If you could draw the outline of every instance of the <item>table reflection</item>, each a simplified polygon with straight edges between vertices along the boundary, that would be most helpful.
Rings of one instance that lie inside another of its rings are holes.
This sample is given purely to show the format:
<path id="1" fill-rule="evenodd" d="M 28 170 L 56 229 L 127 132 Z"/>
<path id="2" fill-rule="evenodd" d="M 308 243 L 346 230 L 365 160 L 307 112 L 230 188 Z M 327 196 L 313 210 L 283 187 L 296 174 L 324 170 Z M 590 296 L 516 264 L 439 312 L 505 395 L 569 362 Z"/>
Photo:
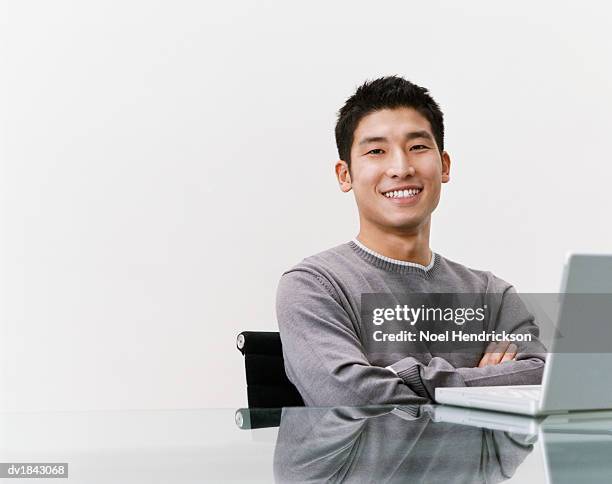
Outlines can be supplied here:
<path id="1" fill-rule="evenodd" d="M 299 408 L 286 408 L 282 410 L 280 426 L 274 456 L 274 474 L 277 482 L 437 482 L 452 483 L 500 482 L 509 479 L 533 448 L 536 436 L 434 421 L 435 407 L 425 406 L 385 407 L 359 408 L 311 408 L 307 412 Z"/>

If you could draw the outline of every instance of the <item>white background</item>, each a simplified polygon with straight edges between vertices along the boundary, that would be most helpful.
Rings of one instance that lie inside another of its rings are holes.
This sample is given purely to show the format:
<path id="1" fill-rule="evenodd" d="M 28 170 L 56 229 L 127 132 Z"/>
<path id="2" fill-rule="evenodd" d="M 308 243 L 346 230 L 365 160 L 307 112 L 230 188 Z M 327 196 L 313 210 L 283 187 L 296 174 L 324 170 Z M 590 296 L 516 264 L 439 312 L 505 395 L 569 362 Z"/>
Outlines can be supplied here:
<path id="1" fill-rule="evenodd" d="M 603 2 L 334 2 L 1 2 L 0 7 L 0 232 L 0 410 L 237 407 L 246 405 L 243 359 L 234 346 L 239 330 L 277 330 L 274 307 L 276 286 L 281 273 L 307 256 L 348 240 L 357 233 L 357 215 L 352 195 L 339 192 L 332 171 L 337 156 L 333 134 L 337 110 L 363 80 L 396 73 L 430 89 L 446 115 L 446 147 L 453 160 L 451 177 L 433 221 L 432 248 L 447 257 L 475 268 L 490 270 L 525 291 L 557 292 L 566 250 L 612 251 L 612 226 L 609 222 L 611 161 L 608 144 L 612 106 L 612 45 L 610 10 Z"/>

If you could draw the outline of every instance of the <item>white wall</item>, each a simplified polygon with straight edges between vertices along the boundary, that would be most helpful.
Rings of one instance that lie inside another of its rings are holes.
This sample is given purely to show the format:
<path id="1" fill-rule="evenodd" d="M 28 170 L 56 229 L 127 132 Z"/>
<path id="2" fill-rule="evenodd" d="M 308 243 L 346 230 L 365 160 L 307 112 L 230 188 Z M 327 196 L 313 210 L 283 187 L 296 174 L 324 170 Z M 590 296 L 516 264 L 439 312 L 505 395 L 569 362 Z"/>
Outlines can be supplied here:
<path id="1" fill-rule="evenodd" d="M 568 249 L 611 250 L 612 227 L 609 223 L 611 163 L 608 146 L 612 92 L 610 9 L 602 3 L 548 2 L 362 2 L 136 2 L 2 2 L 0 6 L 1 231 L 0 236 L 0 408 L 12 410 L 55 409 L 238 407 L 246 403 L 242 358 L 233 345 L 235 336 L 242 329 L 276 330 L 274 299 L 279 274 L 304 257 L 354 237 L 357 229 L 354 201 L 336 188 L 332 170 L 336 157 L 333 129 L 336 112 L 355 87 L 367 78 L 396 73 L 429 88 L 446 114 L 447 148 L 453 159 L 452 177 L 434 219 L 432 249 L 469 266 L 491 270 L 524 291 L 557 291 L 564 254 Z"/>

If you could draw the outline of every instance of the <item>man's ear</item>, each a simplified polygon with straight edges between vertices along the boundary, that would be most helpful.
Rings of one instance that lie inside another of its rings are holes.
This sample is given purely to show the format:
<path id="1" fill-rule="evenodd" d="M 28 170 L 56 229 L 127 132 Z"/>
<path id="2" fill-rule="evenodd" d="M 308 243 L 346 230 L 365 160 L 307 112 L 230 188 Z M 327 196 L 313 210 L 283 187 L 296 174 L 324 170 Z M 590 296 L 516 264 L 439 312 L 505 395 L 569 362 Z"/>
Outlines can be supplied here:
<path id="1" fill-rule="evenodd" d="M 449 154 L 445 151 L 443 151 L 442 156 L 442 174 L 441 181 L 442 183 L 446 183 L 450 181 L 450 172 L 451 160 Z"/>
<path id="2" fill-rule="evenodd" d="M 350 171 L 347 162 L 343 160 L 338 160 L 335 166 L 335 172 L 340 188 L 343 192 L 347 192 L 352 189 L 352 185 Z"/>

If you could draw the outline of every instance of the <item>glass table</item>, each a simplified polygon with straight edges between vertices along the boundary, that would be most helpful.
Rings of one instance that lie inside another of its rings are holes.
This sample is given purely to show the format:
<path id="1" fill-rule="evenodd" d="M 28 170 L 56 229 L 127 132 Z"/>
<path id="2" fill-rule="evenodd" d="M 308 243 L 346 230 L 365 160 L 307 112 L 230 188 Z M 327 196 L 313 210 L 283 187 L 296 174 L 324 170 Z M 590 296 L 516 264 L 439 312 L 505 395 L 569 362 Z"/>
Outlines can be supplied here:
<path id="1" fill-rule="evenodd" d="M 500 482 L 539 483 L 612 482 L 612 412 L 595 412 L 539 419 L 443 406 L 441 405 L 319 408 L 165 410 L 161 411 L 110 411 L 0 414 L 0 463 L 68 463 L 68 479 L 62 482 L 96 483 L 316 482 L 420 482 L 445 483 Z M 16 482 L 49 482 L 39 477 Z"/>

